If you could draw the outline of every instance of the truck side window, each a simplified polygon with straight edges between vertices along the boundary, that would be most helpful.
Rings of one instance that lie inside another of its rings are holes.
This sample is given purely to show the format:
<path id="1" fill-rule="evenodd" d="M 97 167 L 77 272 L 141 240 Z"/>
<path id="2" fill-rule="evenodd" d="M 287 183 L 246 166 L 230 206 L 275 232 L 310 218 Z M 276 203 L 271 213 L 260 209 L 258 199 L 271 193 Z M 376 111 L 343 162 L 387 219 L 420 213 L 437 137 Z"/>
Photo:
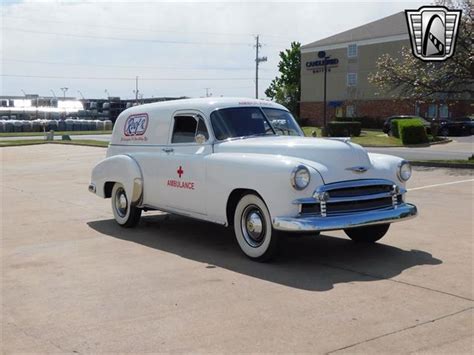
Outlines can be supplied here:
<path id="1" fill-rule="evenodd" d="M 176 116 L 174 119 L 174 125 L 172 139 L 172 143 L 195 143 L 195 136 L 197 127 L 197 123 L 196 119 L 192 116 Z"/>
<path id="2" fill-rule="evenodd" d="M 198 124 L 197 128 L 196 135 L 201 134 L 205 136 L 206 140 L 206 142 L 209 138 L 209 135 L 203 118 L 200 116 L 198 116 Z"/>

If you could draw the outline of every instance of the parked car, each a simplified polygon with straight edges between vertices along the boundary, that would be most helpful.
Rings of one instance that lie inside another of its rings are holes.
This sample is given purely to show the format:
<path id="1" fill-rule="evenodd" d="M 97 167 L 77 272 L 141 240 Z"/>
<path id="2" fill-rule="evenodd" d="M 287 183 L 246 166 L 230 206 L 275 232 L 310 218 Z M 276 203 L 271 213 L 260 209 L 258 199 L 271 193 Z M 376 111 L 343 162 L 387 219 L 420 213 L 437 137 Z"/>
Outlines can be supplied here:
<path id="1" fill-rule="evenodd" d="M 423 118 L 418 116 L 406 115 L 401 115 L 397 116 L 394 116 L 388 117 L 385 121 L 383 125 L 383 132 L 389 135 L 391 135 L 391 124 L 393 120 L 398 119 L 414 119 L 412 118 L 419 119 L 423 124 L 428 134 L 431 132 L 431 124 L 427 120 Z"/>
<path id="2" fill-rule="evenodd" d="M 438 133 L 442 136 L 461 135 L 469 135 L 474 133 L 474 125 L 472 119 L 468 117 L 459 117 L 455 118 L 443 118 L 436 121 L 439 125 L 439 129 Z"/>
<path id="3" fill-rule="evenodd" d="M 143 211 L 160 210 L 232 227 L 240 248 L 252 260 L 267 260 L 277 252 L 279 232 L 318 234 L 322 231 L 342 229 L 355 242 L 375 242 L 384 236 L 392 223 L 413 217 L 418 213 L 415 206 L 405 202 L 405 184 L 412 174 L 409 163 L 395 156 L 369 153 L 346 138 L 328 139 L 306 137 L 288 110 L 283 106 L 263 100 L 231 98 L 207 98 L 170 101 L 131 107 L 120 114 L 114 127 L 106 158 L 93 168 L 89 191 L 103 198 L 111 198 L 112 211 L 117 223 L 124 227 L 132 227 L 137 224 Z"/>

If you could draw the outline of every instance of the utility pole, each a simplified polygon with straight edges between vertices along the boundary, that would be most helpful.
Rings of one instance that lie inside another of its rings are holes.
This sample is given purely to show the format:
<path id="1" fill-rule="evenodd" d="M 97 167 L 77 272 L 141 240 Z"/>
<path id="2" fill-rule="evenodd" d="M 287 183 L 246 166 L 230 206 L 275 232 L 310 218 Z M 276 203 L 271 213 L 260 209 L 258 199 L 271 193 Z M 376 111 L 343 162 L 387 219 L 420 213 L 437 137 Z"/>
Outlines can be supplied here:
<path id="1" fill-rule="evenodd" d="M 212 92 L 209 96 L 209 90 L 212 88 L 204 88 L 206 91 L 206 97 L 208 97 L 212 96 Z"/>
<path id="2" fill-rule="evenodd" d="M 138 103 L 139 90 L 138 87 L 138 76 L 136 76 L 135 85 L 136 83 L 135 94 L 135 101 L 137 105 Z"/>
<path id="3" fill-rule="evenodd" d="M 265 62 L 267 61 L 267 57 L 259 57 L 259 48 L 261 47 L 261 43 L 259 41 L 259 35 L 257 35 L 256 38 L 256 46 L 255 44 L 256 51 L 256 55 L 255 60 L 256 66 L 255 85 L 255 96 L 257 100 L 258 98 L 258 77 L 259 63 L 261 62 Z"/>

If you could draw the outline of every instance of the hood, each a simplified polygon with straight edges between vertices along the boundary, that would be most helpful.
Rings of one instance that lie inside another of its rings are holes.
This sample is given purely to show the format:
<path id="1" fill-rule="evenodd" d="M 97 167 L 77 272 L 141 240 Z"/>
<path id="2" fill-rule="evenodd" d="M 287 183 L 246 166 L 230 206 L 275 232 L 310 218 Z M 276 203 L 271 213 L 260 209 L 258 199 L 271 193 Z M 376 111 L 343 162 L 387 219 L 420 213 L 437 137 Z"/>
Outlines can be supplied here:
<path id="1" fill-rule="evenodd" d="M 330 139 L 306 137 L 284 136 L 267 136 L 263 137 L 247 138 L 228 141 L 220 143 L 215 146 L 215 152 L 257 153 L 266 154 L 282 155 L 301 159 L 306 164 L 318 170 L 325 182 L 329 183 L 345 179 L 349 180 L 363 178 L 368 178 L 369 173 L 356 173 L 347 168 L 364 167 L 370 170 L 372 166 L 367 152 L 360 146 L 349 141 Z"/>

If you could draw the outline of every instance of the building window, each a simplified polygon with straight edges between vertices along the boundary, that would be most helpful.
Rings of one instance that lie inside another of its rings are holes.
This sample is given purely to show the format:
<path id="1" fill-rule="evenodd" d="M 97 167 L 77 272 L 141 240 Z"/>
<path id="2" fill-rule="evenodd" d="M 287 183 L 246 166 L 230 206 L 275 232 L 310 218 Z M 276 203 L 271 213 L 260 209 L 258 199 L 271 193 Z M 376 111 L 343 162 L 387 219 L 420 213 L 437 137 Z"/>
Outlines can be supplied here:
<path id="1" fill-rule="evenodd" d="M 357 84 L 357 73 L 348 73 L 347 76 L 347 86 L 356 86 Z"/>
<path id="2" fill-rule="evenodd" d="M 444 104 L 441 104 L 439 107 L 439 114 L 440 118 L 448 118 L 449 116 L 449 114 L 448 105 Z"/>
<path id="3" fill-rule="evenodd" d="M 437 105 L 435 104 L 430 104 L 428 108 L 428 117 L 431 118 L 435 118 L 437 115 Z"/>
<path id="4" fill-rule="evenodd" d="M 346 117 L 354 117 L 355 113 L 355 107 L 352 105 L 348 105 L 346 108 Z"/>
<path id="5" fill-rule="evenodd" d="M 347 48 L 347 52 L 348 58 L 358 57 L 357 56 L 357 44 L 349 44 Z"/>

